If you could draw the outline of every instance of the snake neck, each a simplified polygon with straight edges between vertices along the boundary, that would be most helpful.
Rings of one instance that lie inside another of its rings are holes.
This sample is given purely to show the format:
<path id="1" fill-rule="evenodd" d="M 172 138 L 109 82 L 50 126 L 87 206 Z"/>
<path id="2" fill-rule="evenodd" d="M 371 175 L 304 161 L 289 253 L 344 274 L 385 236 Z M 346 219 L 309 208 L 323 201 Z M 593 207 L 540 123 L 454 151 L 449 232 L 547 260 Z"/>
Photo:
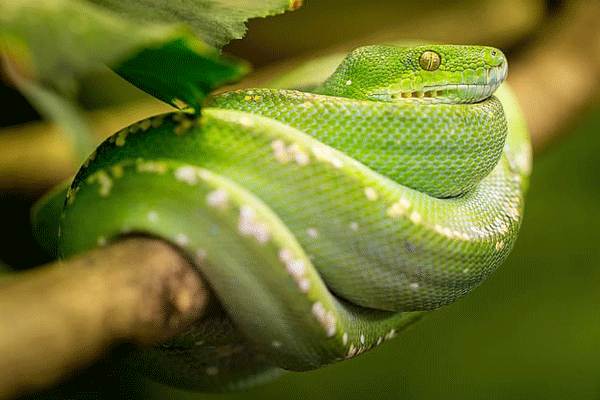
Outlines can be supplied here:
<path id="1" fill-rule="evenodd" d="M 494 167 L 500 159 L 507 131 L 505 117 L 500 103 L 495 97 L 473 105 L 423 104 L 412 102 L 379 102 L 350 99 L 286 90 L 262 89 L 249 89 L 215 95 L 209 104 L 213 107 L 242 111 L 275 119 L 304 132 L 321 142 L 346 154 L 392 181 L 438 198 L 458 197 L 472 190 Z"/>

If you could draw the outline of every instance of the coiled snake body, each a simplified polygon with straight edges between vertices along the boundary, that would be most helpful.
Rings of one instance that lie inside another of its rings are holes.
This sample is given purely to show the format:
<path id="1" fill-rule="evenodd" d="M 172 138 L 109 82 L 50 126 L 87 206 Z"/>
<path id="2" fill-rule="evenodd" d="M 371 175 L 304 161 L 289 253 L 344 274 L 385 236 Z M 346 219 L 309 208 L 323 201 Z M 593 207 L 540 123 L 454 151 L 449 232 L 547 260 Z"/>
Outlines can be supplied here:
<path id="1" fill-rule="evenodd" d="M 520 225 L 529 166 L 529 145 L 522 129 L 508 129 L 501 102 L 492 95 L 506 76 L 506 59 L 498 49 L 474 46 L 430 45 L 413 47 L 369 46 L 352 51 L 328 80 L 310 92 L 268 89 L 240 90 L 213 96 L 199 117 L 180 112 L 150 118 L 119 131 L 100 146 L 76 176 L 67 198 L 60 229 L 60 250 L 65 257 L 108 242 L 124 233 L 141 232 L 164 238 L 188 253 L 210 284 L 221 304 L 182 335 L 135 358 L 132 363 L 155 379 L 176 386 L 201 390 L 231 389 L 250 385 L 278 372 L 274 366 L 292 370 L 308 370 L 359 354 L 389 339 L 425 311 L 441 307 L 468 293 L 503 262 L 513 245 Z"/>

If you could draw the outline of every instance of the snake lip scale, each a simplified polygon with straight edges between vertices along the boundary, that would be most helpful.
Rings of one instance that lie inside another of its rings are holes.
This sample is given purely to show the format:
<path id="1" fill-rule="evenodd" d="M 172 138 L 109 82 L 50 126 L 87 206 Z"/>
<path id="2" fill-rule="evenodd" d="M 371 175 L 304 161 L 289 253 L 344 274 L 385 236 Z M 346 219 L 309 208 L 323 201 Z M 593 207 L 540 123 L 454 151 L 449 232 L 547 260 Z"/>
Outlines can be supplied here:
<path id="1" fill-rule="evenodd" d="M 461 298 L 476 287 L 506 259 L 516 239 L 522 218 L 529 171 L 530 147 L 525 128 L 504 112 L 503 103 L 493 94 L 506 76 L 507 60 L 499 50 L 482 46 L 425 45 L 412 47 L 366 46 L 349 53 L 330 77 L 310 92 L 265 88 L 236 90 L 210 96 L 200 116 L 178 112 L 153 117 L 124 128 L 102 143 L 79 170 L 68 192 L 57 192 L 64 204 L 57 241 L 63 258 L 105 244 L 125 234 L 138 232 L 158 237 L 175 245 L 192 258 L 220 301 L 203 318 L 181 334 L 128 360 L 129 364 L 154 380 L 182 388 L 205 391 L 241 389 L 271 379 L 284 369 L 304 372 L 355 356 L 383 343 L 426 313 Z"/>
<path id="2" fill-rule="evenodd" d="M 430 86 L 423 86 L 421 90 L 411 91 L 391 91 L 379 94 L 373 93 L 371 96 L 373 100 L 384 99 L 389 96 L 393 99 L 399 98 L 420 100 L 427 102 L 450 103 L 459 101 L 467 103 L 475 102 L 479 99 L 485 99 L 491 96 L 499 87 L 506 77 L 507 73 L 507 63 L 503 63 L 502 65 L 485 70 L 485 82 L 482 84 L 477 83 L 451 84 L 448 83 Z M 451 95 L 454 93 L 460 93 L 460 99 L 455 95 Z"/>

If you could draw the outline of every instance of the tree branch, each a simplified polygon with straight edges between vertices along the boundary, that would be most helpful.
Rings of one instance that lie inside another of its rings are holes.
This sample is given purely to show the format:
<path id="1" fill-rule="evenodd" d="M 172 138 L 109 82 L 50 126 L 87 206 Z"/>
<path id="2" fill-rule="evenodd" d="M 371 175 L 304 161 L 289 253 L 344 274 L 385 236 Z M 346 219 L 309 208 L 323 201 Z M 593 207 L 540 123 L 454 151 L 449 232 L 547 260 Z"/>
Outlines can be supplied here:
<path id="1" fill-rule="evenodd" d="M 41 267 L 35 270 L 4 277 L 0 281 L 0 394 L 0 398 L 6 398 L 54 384 L 68 376 L 79 368 L 89 365 L 120 342 L 131 342 L 144 345 L 163 340 L 179 332 L 202 315 L 209 295 L 206 285 L 192 265 L 174 248 L 159 240 L 140 237 L 134 237 L 90 252 L 65 262 L 59 262 Z"/>
<path id="2" fill-rule="evenodd" d="M 600 96 L 600 8 L 596 1 L 573 0 L 564 2 L 563 9 L 544 28 L 540 33 L 511 64 L 509 72 L 509 81 L 522 108 L 531 133 L 535 153 L 545 148 L 564 132 L 565 128 L 591 107 L 597 104 Z"/>

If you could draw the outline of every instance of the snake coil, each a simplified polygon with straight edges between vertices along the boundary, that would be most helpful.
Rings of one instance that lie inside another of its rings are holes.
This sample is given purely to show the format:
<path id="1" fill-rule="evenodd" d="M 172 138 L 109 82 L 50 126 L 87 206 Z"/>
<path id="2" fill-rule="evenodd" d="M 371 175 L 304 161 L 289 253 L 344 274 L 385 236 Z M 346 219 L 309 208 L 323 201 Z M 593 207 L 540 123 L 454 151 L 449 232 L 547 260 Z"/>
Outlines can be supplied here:
<path id="1" fill-rule="evenodd" d="M 146 233 L 172 242 L 193 259 L 220 301 L 200 321 L 176 338 L 134 357 L 130 362 L 155 380 L 183 388 L 209 391 L 246 387 L 278 374 L 281 368 L 299 371 L 313 369 L 357 355 L 395 336 L 399 330 L 429 311 L 464 296 L 500 265 L 510 252 L 520 226 L 529 167 L 529 145 L 524 129 L 505 118 L 501 101 L 492 96 L 506 75 L 506 59 L 499 50 L 477 46 L 432 45 L 411 47 L 375 46 L 361 47 L 348 55 L 329 79 L 309 91 L 265 89 L 245 89 L 213 96 L 198 119 L 182 111 L 154 117 L 122 129 L 98 147 L 75 177 L 67 197 L 60 227 L 60 251 L 64 257 L 104 244 L 126 233 Z"/>

